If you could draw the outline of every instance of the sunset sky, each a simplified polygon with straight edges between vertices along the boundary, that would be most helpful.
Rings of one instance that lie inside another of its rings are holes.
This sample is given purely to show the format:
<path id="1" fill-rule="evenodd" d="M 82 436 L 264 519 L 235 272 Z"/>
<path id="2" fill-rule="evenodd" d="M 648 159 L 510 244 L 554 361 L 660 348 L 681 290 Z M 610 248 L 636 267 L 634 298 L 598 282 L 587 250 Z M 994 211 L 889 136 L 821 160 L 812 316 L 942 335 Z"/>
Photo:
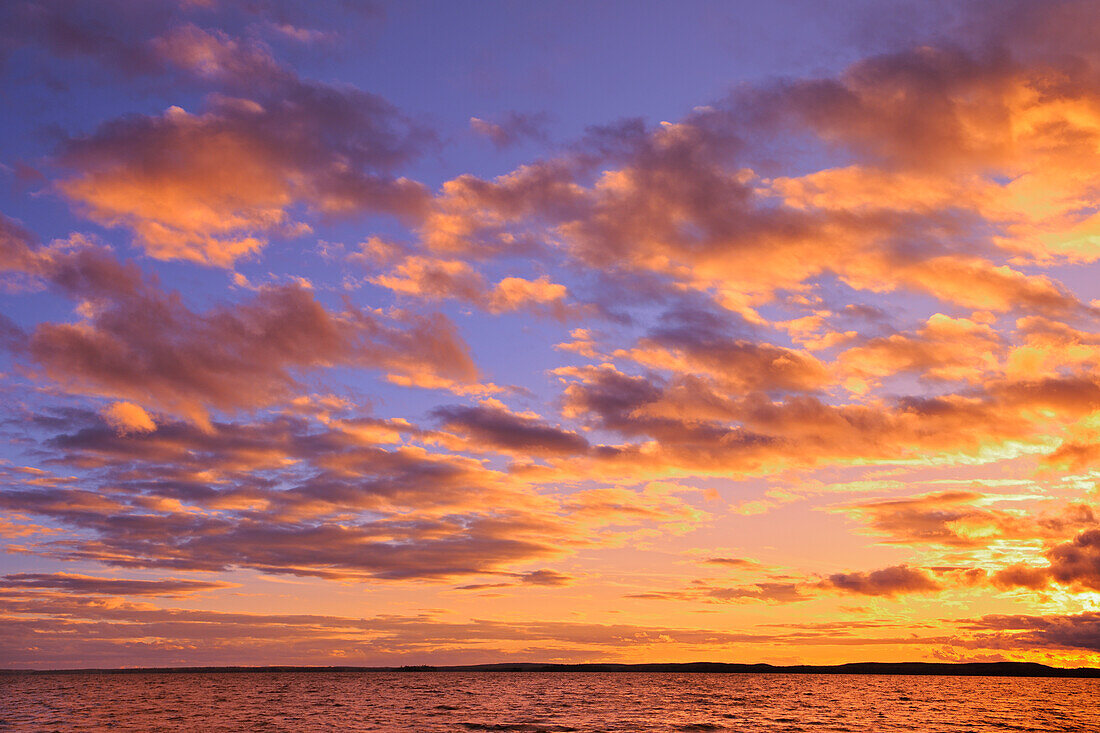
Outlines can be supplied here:
<path id="1" fill-rule="evenodd" d="M 540 661 L 702 661 L 795 663 L 1022 660 L 1065 666 L 1100 665 L 1100 9 L 1096 2 L 798 0 L 737 2 L 359 2 L 349 0 L 11 0 L 0 16 L 0 668 L 301 664 L 381 665 Z"/>

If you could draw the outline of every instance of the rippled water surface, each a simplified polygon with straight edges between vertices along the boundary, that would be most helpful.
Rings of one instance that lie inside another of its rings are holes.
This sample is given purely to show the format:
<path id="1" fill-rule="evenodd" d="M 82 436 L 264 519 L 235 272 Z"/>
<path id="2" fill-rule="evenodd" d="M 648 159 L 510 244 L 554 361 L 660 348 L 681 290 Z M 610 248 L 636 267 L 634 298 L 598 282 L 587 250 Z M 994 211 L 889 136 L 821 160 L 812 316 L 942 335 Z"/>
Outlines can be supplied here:
<path id="1" fill-rule="evenodd" d="M 310 673 L 53 674 L 0 676 L 0 730 L 25 731 L 113 730 L 122 731 L 745 731 L 1100 731 L 1100 679 L 1063 679 L 755 674 L 598 673 L 318 672 Z"/>

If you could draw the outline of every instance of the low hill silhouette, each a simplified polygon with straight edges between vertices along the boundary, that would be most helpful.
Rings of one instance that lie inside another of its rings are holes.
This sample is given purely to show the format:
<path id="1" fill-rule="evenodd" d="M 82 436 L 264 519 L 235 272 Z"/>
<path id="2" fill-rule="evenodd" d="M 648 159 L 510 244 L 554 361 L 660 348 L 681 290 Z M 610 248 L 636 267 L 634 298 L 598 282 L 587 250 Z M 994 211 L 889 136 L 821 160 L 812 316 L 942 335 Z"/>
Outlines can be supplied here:
<path id="1" fill-rule="evenodd" d="M 113 674 L 196 673 L 230 673 L 399 672 L 406 673 L 429 672 L 556 672 L 784 674 L 920 675 L 1100 678 L 1100 668 L 1057 668 L 1036 663 L 1014 662 L 970 663 L 886 662 L 859 662 L 836 665 L 796 665 L 744 664 L 713 662 L 624 664 L 612 663 L 559 664 L 551 663 L 506 663 L 443 666 L 411 665 L 396 667 L 320 666 L 274 666 L 174 667 L 152 668 L 33 670 L 0 670 L 0 674 L 108 673 Z"/>

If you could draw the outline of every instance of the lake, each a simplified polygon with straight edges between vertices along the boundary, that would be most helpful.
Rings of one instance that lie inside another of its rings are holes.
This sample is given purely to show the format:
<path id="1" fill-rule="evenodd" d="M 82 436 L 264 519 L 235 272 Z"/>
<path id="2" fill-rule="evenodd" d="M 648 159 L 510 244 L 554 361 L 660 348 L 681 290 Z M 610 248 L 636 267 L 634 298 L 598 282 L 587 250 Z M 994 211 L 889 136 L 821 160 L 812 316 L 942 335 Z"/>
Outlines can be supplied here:
<path id="1" fill-rule="evenodd" d="M 0 730 L 7 731 L 402 731 L 871 731 L 941 731 L 962 732 L 1013 731 L 1100 731 L 1100 679 L 862 675 L 728 674 L 550 672 L 227 672 L 114 674 L 90 673 L 0 675 Z"/>

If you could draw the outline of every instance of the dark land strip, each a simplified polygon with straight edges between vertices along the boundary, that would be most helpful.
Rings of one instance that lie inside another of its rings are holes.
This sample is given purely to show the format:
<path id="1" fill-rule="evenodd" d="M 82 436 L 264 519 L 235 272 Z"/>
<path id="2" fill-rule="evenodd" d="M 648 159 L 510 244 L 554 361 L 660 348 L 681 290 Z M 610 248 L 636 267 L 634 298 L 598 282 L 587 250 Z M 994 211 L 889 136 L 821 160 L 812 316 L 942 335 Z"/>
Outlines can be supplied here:
<path id="1" fill-rule="evenodd" d="M 683 663 L 616 664 L 612 663 L 560 664 L 536 663 L 508 663 L 438 666 L 423 665 L 391 667 L 327 666 L 266 666 L 256 667 L 234 666 L 86 669 L 33 670 L 0 670 L 0 674 L 81 674 L 94 673 L 119 674 L 291 673 L 428 672 L 547 672 L 648 673 L 805 674 L 902 675 L 981 676 L 1087 678 L 1100 678 L 1100 668 L 1057 668 L 1036 663 L 1006 662 L 985 663 L 861 662 L 836 665 L 803 665 L 781 666 L 766 664 L 739 664 L 712 662 Z"/>

